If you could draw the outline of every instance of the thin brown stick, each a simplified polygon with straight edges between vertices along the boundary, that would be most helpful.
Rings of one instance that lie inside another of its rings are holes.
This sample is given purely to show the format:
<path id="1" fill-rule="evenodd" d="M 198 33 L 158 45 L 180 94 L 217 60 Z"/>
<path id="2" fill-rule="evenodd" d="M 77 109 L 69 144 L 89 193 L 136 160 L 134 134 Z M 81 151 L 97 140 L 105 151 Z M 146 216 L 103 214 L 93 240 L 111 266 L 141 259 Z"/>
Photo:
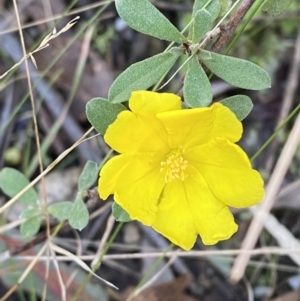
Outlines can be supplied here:
<path id="1" fill-rule="evenodd" d="M 244 0 L 237 10 L 231 17 L 228 22 L 224 25 L 220 26 L 220 34 L 218 38 L 214 44 L 211 50 L 214 52 L 221 53 L 224 48 L 232 37 L 237 27 L 241 22 L 246 14 L 249 10 L 255 1 L 256 0 Z"/>

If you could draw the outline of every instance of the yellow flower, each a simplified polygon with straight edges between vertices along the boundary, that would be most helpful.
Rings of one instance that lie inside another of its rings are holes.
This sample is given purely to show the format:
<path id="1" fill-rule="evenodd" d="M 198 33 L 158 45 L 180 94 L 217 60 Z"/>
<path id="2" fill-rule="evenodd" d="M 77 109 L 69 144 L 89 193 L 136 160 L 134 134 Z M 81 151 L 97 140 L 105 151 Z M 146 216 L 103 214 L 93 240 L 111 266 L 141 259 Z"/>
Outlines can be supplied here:
<path id="1" fill-rule="evenodd" d="M 101 170 L 99 184 L 99 194 L 102 199 L 107 199 L 110 194 L 114 194 L 115 201 L 129 213 L 130 217 L 152 227 L 174 243 L 187 250 L 192 248 L 199 233 L 204 244 L 211 245 L 229 238 L 238 230 L 228 206 L 239 208 L 251 206 L 260 202 L 264 194 L 263 181 L 259 173 L 251 168 L 250 161 L 242 149 L 234 143 L 240 139 L 242 132 L 242 125 L 231 110 L 219 103 L 214 104 L 208 108 L 181 109 L 181 99 L 173 94 L 142 91 L 134 91 L 129 101 L 130 110 L 121 112 L 114 123 L 109 126 L 104 137 L 107 144 L 120 154 L 108 161 Z"/>

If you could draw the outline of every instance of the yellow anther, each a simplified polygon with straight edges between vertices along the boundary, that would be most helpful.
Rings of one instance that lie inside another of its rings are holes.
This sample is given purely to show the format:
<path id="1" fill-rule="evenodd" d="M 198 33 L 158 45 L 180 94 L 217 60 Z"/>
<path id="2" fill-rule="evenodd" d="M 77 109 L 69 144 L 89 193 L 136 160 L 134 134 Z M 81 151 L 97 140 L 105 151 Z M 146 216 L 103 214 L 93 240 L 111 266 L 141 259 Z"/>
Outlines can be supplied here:
<path id="1" fill-rule="evenodd" d="M 184 159 L 183 155 L 184 151 L 185 150 L 181 147 L 180 147 L 176 150 L 174 150 L 169 153 L 166 160 L 161 162 L 161 167 L 160 172 L 165 172 L 165 182 L 168 183 L 176 179 L 183 181 L 185 180 L 187 176 L 185 173 L 185 169 L 186 169 L 188 165 L 188 161 Z"/>

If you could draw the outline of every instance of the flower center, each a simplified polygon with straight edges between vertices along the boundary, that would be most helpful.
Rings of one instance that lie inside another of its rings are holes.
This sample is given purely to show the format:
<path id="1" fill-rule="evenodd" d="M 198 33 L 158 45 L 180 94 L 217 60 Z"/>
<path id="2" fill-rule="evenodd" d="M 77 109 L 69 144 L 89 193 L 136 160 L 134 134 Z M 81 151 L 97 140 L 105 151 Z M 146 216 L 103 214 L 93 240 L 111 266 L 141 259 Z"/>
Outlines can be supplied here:
<path id="1" fill-rule="evenodd" d="M 179 180 L 184 181 L 187 177 L 188 176 L 184 172 L 188 165 L 188 161 L 184 159 L 183 155 L 184 151 L 183 147 L 181 146 L 176 150 L 172 150 L 167 156 L 167 157 L 166 161 L 163 161 L 159 164 L 161 165 L 160 172 L 165 172 L 165 182 L 168 183 L 176 179 L 181 179 Z"/>

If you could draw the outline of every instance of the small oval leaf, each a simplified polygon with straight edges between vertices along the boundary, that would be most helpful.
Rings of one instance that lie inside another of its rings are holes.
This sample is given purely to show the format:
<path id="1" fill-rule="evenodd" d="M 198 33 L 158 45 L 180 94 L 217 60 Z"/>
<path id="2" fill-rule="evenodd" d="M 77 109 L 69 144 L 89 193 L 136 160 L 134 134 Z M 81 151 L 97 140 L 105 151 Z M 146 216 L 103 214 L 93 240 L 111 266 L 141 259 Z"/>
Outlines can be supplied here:
<path id="1" fill-rule="evenodd" d="M 22 174 L 22 173 L 15 169 L 6 167 L 8 168 L 3 168 L 0 172 L 0 187 L 3 191 L 4 193 L 10 197 L 14 197 L 17 194 L 23 189 L 30 183 L 26 176 Z M 27 205 L 35 205 L 38 199 L 38 196 L 34 188 L 31 188 L 23 194 L 19 199 L 22 202 Z"/>
<path id="2" fill-rule="evenodd" d="M 56 218 L 61 221 L 68 220 L 70 216 L 71 211 L 73 206 L 73 203 L 69 201 L 64 201 L 62 202 L 56 203 L 49 206 L 48 207 L 48 212 Z"/>
<path id="3" fill-rule="evenodd" d="M 279 15 L 285 11 L 291 3 L 293 1 L 291 0 L 268 0 L 266 1 L 265 1 L 263 6 L 262 8 L 263 12 L 267 13 L 269 15 L 274 17 Z"/>
<path id="4" fill-rule="evenodd" d="M 112 205 L 112 213 L 116 220 L 120 222 L 127 222 L 132 221 L 128 213 L 119 205 L 115 202 Z"/>
<path id="5" fill-rule="evenodd" d="M 117 11 L 120 16 L 129 26 L 137 31 L 141 32 L 148 35 L 153 36 L 157 38 L 169 41 L 173 41 L 181 44 L 186 39 L 170 21 L 158 10 L 155 7 L 150 1 L 146 0 L 116 0 L 115 2 Z"/>
<path id="6" fill-rule="evenodd" d="M 192 34 L 191 32 L 192 41 L 195 43 L 199 43 L 206 33 L 210 30 L 212 26 L 212 22 L 211 15 L 205 9 L 201 9 L 195 14 L 193 23 L 191 28 Z"/>
<path id="7" fill-rule="evenodd" d="M 78 185 L 78 189 L 79 191 L 83 191 L 89 189 L 96 181 L 98 177 L 99 173 L 99 167 L 97 163 L 92 161 L 87 161 L 82 172 L 79 177 Z"/>
<path id="8" fill-rule="evenodd" d="M 253 108 L 253 104 L 251 99 L 247 96 L 243 95 L 234 95 L 236 96 L 229 97 L 222 100 L 219 102 L 226 106 L 232 111 L 234 112 L 236 116 L 239 120 L 243 120 L 250 113 Z"/>
<path id="9" fill-rule="evenodd" d="M 122 73 L 118 76 L 110 88 L 108 96 L 109 100 L 113 103 L 118 103 L 123 102 L 129 99 L 132 91 L 139 90 L 145 90 L 147 89 L 159 81 L 164 74 L 171 68 L 176 61 L 178 57 L 167 52 L 159 54 L 137 63 L 133 64 Z"/>
<path id="10" fill-rule="evenodd" d="M 209 69 L 219 77 L 234 86 L 246 89 L 255 90 L 260 90 L 270 88 L 271 84 L 271 80 L 267 72 L 263 69 L 257 65 L 251 62 L 245 60 L 223 55 L 218 54 L 213 52 L 206 51 L 201 49 L 199 53 L 199 57 L 206 66 Z"/>
<path id="11" fill-rule="evenodd" d="M 27 220 L 23 223 L 22 224 L 20 228 L 20 231 L 23 237 L 27 239 L 32 238 L 39 230 L 41 223 L 42 220 L 40 216 L 35 216 L 37 217 L 33 217 Z"/>
<path id="12" fill-rule="evenodd" d="M 203 69 L 200 65 L 198 61 L 197 57 L 193 57 L 189 63 L 188 70 L 186 74 L 184 82 L 183 91 L 184 99 L 188 106 L 193 108 L 198 107 L 202 107 L 206 106 L 210 104 L 212 100 L 212 95 L 211 86 L 206 74 Z"/>
<path id="13" fill-rule="evenodd" d="M 186 50 L 185 50 L 184 46 L 180 45 L 182 46 L 176 47 L 172 47 L 169 51 L 171 54 L 178 57 L 179 56 L 184 55 Z"/>
<path id="14" fill-rule="evenodd" d="M 109 125 L 114 122 L 120 112 L 126 110 L 126 107 L 121 104 L 114 104 L 105 99 L 101 98 L 93 98 L 87 103 L 86 108 L 86 114 L 89 121 L 100 134 L 104 135 Z"/>
<path id="15" fill-rule="evenodd" d="M 81 198 L 77 198 L 74 203 L 71 210 L 69 217 L 69 225 L 75 229 L 82 230 L 88 224 L 89 218 L 89 214 L 87 209 L 82 199 Z"/>
<path id="16" fill-rule="evenodd" d="M 193 7 L 193 11 L 192 15 L 195 16 L 195 15 L 199 10 L 204 9 L 205 9 L 210 13 L 212 21 L 213 21 L 218 17 L 220 10 L 221 6 L 220 5 L 220 1 L 218 0 L 211 0 L 213 1 L 205 0 L 195 0 Z M 208 3 L 210 4 L 207 4 Z"/>
<path id="17" fill-rule="evenodd" d="M 40 215 L 41 213 L 40 209 L 39 209 L 33 208 L 35 209 L 27 209 L 21 212 L 23 213 L 20 214 L 20 218 L 23 219 L 27 219 Z"/>

